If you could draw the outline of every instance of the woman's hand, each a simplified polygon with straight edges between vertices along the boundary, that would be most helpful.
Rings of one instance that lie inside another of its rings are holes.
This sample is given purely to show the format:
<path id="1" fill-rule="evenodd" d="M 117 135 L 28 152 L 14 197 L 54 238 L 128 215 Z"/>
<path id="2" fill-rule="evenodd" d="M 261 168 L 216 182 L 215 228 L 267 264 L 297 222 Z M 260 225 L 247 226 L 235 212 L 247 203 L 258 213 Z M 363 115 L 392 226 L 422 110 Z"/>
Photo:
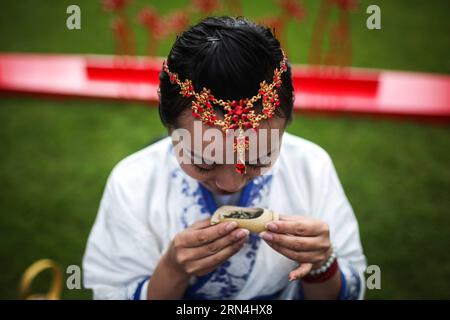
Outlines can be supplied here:
<path id="1" fill-rule="evenodd" d="M 328 224 L 320 220 L 308 217 L 300 216 L 280 215 L 280 220 L 269 223 L 266 227 L 267 231 L 262 232 L 260 235 L 266 242 L 270 246 L 276 251 L 300 264 L 298 268 L 290 272 L 289 276 L 289 280 L 296 280 L 305 276 L 313 269 L 318 268 L 325 263 L 332 252 Z"/>
<path id="2" fill-rule="evenodd" d="M 184 276 L 188 278 L 191 276 L 202 276 L 212 271 L 241 249 L 248 237 L 249 231 L 245 229 L 237 228 L 236 222 L 221 223 L 211 226 L 209 217 L 195 223 L 175 236 L 165 256 L 167 263 Z"/>

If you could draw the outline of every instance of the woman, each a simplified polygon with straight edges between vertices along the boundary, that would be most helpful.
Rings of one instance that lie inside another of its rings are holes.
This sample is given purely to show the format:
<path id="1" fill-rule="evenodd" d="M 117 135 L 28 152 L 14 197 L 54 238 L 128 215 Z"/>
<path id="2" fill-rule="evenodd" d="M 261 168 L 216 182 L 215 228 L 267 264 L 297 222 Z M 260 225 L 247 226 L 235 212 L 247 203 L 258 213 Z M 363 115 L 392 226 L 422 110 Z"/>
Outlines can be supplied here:
<path id="1" fill-rule="evenodd" d="M 290 67 L 278 41 L 269 29 L 240 18 L 221 17 L 205 19 L 178 37 L 160 74 L 160 118 L 172 135 L 126 158 L 115 167 L 108 180 L 97 217 L 89 238 L 84 259 L 84 284 L 93 289 L 95 298 L 134 299 L 354 299 L 363 298 L 365 261 L 360 241 L 357 221 L 342 188 L 331 160 L 327 153 L 317 145 L 284 132 L 292 116 L 293 92 Z M 267 224 L 260 234 L 252 234 L 233 223 L 210 224 L 211 215 L 221 205 L 268 208 L 280 213 L 280 219 Z M 215 151 L 208 153 L 209 145 L 203 140 L 198 144 L 198 129 L 206 130 L 221 129 L 214 139 Z M 232 137 L 232 162 L 218 160 L 218 156 L 229 142 L 230 131 L 236 132 Z M 252 156 L 255 136 L 267 148 L 258 148 L 257 158 Z M 264 129 L 272 132 L 263 136 Z"/>

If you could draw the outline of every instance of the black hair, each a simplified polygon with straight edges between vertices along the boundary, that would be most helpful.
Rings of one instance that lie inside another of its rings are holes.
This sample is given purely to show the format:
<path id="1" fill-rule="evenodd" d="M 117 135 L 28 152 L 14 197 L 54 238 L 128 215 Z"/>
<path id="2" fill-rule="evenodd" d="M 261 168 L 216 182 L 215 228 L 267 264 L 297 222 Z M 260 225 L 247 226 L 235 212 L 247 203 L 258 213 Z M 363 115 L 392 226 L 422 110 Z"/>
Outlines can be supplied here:
<path id="1" fill-rule="evenodd" d="M 269 28 L 252 22 L 242 17 L 208 17 L 190 28 L 177 37 L 168 57 L 167 62 L 170 71 L 178 73 L 180 80 L 191 79 L 194 86 L 195 91 L 199 92 L 206 86 L 216 98 L 226 100 L 235 100 L 252 97 L 258 93 L 260 83 L 264 80 L 271 84 L 274 70 L 278 66 L 283 57 L 279 42 Z M 181 113 L 190 107 L 192 98 L 186 98 L 179 94 L 180 89 L 178 85 L 170 83 L 167 72 L 161 71 L 160 76 L 160 89 L 159 112 L 162 123 L 167 127 L 178 127 L 177 120 Z M 276 110 L 276 115 L 287 119 L 286 124 L 292 119 L 293 99 L 293 88 L 291 76 L 291 69 L 288 62 L 288 69 L 282 75 L 282 85 L 278 90 L 280 105 Z M 254 104 L 256 110 L 261 109 L 260 101 Z"/>

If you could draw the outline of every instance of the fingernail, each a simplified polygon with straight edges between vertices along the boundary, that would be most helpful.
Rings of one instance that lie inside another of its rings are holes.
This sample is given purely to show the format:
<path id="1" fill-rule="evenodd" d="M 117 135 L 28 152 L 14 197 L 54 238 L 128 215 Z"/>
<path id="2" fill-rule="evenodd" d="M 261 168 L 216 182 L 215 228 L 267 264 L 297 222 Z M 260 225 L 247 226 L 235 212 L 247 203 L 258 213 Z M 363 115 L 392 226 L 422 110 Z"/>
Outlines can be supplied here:
<path id="1" fill-rule="evenodd" d="M 288 277 L 289 281 L 292 281 L 297 280 L 297 276 L 293 275 L 292 274 L 291 272 Z"/>
<path id="2" fill-rule="evenodd" d="M 262 232 L 261 234 L 260 232 L 260 237 L 267 241 L 271 241 L 273 238 L 272 234 L 271 234 L 268 232 Z"/>
<path id="3" fill-rule="evenodd" d="M 266 226 L 266 230 L 267 229 L 271 231 L 277 231 L 278 227 L 276 224 L 272 223 L 268 223 Z"/>
<path id="4" fill-rule="evenodd" d="M 240 239 L 245 237 L 249 235 L 249 230 L 245 229 L 240 230 L 236 235 L 236 238 Z"/>
<path id="5" fill-rule="evenodd" d="M 235 221 L 231 221 L 233 222 L 228 223 L 225 228 L 226 231 L 229 232 L 237 227 L 237 223 Z"/>

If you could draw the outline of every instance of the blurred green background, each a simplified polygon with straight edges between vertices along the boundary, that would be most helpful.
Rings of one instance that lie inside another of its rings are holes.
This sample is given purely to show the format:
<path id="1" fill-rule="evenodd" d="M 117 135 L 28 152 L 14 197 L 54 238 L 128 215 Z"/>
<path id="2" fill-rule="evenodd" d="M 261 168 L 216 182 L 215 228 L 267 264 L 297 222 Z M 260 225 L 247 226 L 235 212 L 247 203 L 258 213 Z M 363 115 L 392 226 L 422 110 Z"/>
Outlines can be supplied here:
<path id="1" fill-rule="evenodd" d="M 72 99 L 49 99 L 1 95 L 0 100 L 0 259 L 0 299 L 17 299 L 20 276 L 27 266 L 39 258 L 54 258 L 64 269 L 71 264 L 80 265 L 86 242 L 108 174 L 119 160 L 167 133 L 159 122 L 157 110 L 144 104 Z M 360 224 L 361 236 L 369 264 L 380 265 L 382 273 L 382 290 L 367 290 L 368 299 L 450 298 L 447 286 L 450 279 L 450 127 L 442 125 L 346 116 L 322 117 L 299 113 L 288 131 L 318 143 L 330 153 Z M 359 7 L 352 15 L 353 66 L 450 74 L 449 43 L 450 37 L 449 2 L 445 0 L 359 1 Z M 103 12 L 99 1 L 60 1 L 2 0 L 0 7 L 0 52 L 103 53 L 114 54 L 114 42 L 109 26 L 113 15 Z M 290 59 L 296 63 L 306 63 L 312 28 L 319 2 L 306 0 L 307 20 L 300 24 L 290 23 L 287 31 Z M 136 13 L 148 3 L 163 13 L 186 5 L 189 1 L 140 1 L 134 0 L 128 11 L 136 34 L 139 54 L 144 54 L 147 44 L 146 32 L 136 23 Z M 258 18 L 280 11 L 274 0 L 243 1 L 244 15 L 250 18 Z M 82 14 L 82 29 L 71 31 L 66 28 L 66 7 L 71 4 L 79 4 Z M 380 5 L 382 15 L 382 30 L 366 29 L 366 7 L 371 4 Z M 91 298 L 89 290 L 65 290 L 63 299 Z M 32 287 L 35 292 L 44 291 L 51 275 L 43 274 Z M 159 48 L 159 55 L 166 56 L 174 39 L 167 39 Z"/>

